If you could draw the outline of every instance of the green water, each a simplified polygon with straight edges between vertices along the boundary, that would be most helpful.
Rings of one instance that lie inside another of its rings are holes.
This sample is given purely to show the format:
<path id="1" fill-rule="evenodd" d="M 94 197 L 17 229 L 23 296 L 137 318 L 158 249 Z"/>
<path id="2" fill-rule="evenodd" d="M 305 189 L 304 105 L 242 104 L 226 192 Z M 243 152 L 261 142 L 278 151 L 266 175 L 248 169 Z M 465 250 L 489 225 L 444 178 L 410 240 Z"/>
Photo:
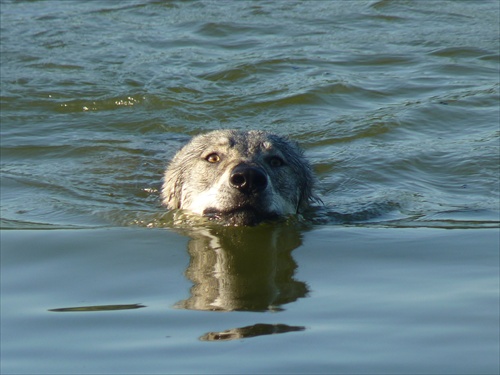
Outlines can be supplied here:
<path id="1" fill-rule="evenodd" d="M 122 1 L 1 1 L 0 6 L 1 161 L 2 373 L 353 373 L 498 373 L 499 217 L 500 130 L 499 105 L 499 31 L 500 7 L 497 1 Z M 218 128 L 262 129 L 290 136 L 302 145 L 318 176 L 317 192 L 324 203 L 305 223 L 271 225 L 256 229 L 178 228 L 159 202 L 160 181 L 167 162 L 190 136 Z"/>

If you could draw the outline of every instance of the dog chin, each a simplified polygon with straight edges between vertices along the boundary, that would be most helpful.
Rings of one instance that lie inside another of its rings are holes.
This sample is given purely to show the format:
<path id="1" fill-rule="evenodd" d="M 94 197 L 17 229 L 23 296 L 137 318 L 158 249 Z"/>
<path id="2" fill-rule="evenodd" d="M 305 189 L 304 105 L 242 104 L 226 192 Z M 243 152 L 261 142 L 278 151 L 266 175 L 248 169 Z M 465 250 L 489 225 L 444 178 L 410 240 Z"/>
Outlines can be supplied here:
<path id="1" fill-rule="evenodd" d="M 217 220 L 226 225 L 243 226 L 254 226 L 264 221 L 280 218 L 278 214 L 271 212 L 266 212 L 255 208 L 251 206 L 244 206 L 228 210 L 221 210 L 213 208 L 208 208 L 203 211 L 203 216 L 207 217 L 210 220 Z"/>

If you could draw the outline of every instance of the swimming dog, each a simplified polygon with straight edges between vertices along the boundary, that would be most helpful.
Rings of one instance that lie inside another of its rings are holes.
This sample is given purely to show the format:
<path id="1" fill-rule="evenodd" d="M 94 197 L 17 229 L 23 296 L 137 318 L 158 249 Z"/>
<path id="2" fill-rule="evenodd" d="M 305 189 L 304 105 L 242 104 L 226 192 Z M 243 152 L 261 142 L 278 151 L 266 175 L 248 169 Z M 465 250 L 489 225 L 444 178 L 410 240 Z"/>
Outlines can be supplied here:
<path id="1" fill-rule="evenodd" d="M 303 152 L 295 142 L 278 135 L 262 131 L 217 130 L 196 136 L 175 155 L 165 172 L 161 195 L 163 204 L 170 209 L 180 209 L 231 225 L 255 225 L 263 221 L 300 213 L 304 211 L 314 199 L 313 192 L 314 176 L 310 165 L 303 155 Z"/>

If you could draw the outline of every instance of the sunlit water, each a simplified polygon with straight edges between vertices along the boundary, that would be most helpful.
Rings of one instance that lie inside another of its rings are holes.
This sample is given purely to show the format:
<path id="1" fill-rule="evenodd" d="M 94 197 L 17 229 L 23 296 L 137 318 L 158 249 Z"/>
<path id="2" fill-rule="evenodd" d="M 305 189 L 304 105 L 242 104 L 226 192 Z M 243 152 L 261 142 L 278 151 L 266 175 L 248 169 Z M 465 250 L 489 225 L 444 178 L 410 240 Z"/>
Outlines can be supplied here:
<path id="1" fill-rule="evenodd" d="M 382 2 L 376 1 L 177 2 L 173 1 L 1 1 L 1 107 L 2 373 L 199 373 L 275 372 L 336 373 L 498 373 L 499 193 L 499 5 L 497 1 Z M 196 222 L 193 229 L 160 206 L 158 192 L 166 163 L 190 136 L 218 128 L 262 129 L 290 136 L 302 145 L 318 176 L 317 192 L 324 203 L 305 218 L 251 229 L 224 228 Z"/>

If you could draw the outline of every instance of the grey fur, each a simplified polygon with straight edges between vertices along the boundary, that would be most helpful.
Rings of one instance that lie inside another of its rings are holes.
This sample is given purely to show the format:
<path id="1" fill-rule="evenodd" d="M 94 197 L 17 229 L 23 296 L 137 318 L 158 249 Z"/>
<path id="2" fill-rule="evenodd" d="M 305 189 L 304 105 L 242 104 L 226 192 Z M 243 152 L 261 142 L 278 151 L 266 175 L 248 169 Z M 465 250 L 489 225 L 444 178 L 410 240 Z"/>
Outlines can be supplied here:
<path id="1" fill-rule="evenodd" d="M 306 209 L 314 198 L 312 192 L 314 180 L 313 172 L 302 151 L 295 142 L 280 136 L 262 131 L 218 130 L 196 136 L 176 154 L 165 173 L 162 189 L 162 203 L 171 209 L 181 209 L 234 225 L 254 225 L 264 220 L 299 213 Z"/>

